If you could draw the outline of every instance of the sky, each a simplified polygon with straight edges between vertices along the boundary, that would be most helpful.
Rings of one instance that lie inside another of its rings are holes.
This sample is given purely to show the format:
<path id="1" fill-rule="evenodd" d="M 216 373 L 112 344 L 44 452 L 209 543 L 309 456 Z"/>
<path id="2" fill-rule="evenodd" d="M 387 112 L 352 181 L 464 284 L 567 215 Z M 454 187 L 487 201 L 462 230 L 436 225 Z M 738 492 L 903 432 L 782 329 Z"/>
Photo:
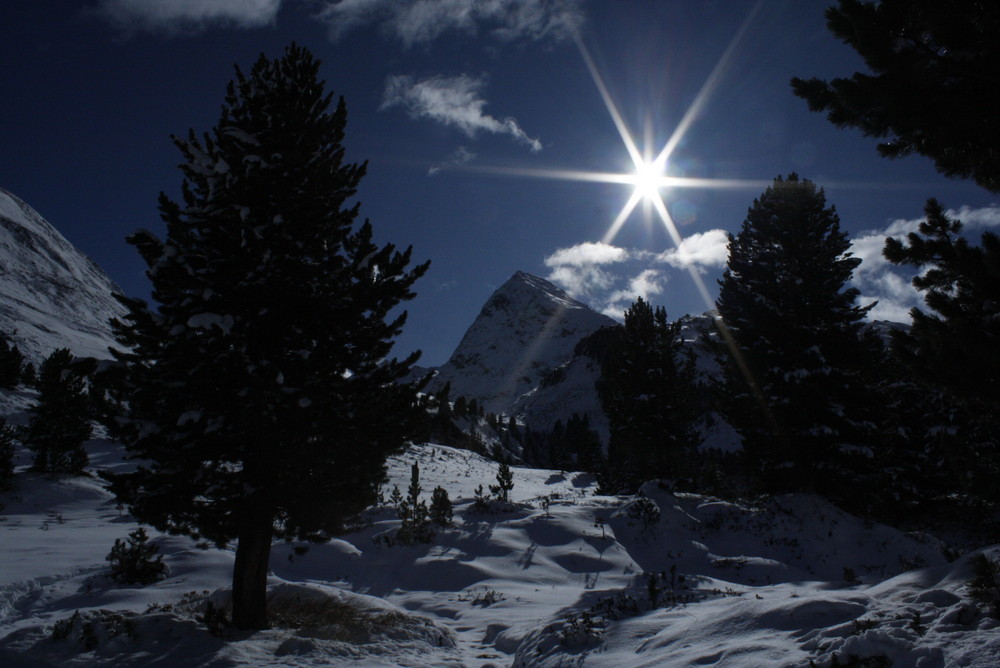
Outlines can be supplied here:
<path id="1" fill-rule="evenodd" d="M 862 263 L 853 277 L 865 303 L 879 300 L 872 317 L 906 321 L 909 308 L 921 303 L 905 276 L 880 258 L 883 238 L 915 229 L 927 197 L 936 197 L 963 220 L 970 234 L 1000 224 L 998 198 L 968 181 L 945 179 L 920 155 L 892 162 L 877 155 L 874 140 L 833 126 L 791 93 L 790 77 L 842 77 L 865 68 L 857 54 L 827 33 L 823 13 L 831 0 L 161 0 L 7 0 L 0 26 L 0 185 L 26 201 L 110 275 L 129 296 L 149 296 L 142 260 L 124 238 L 141 227 L 163 234 L 155 203 L 161 190 L 176 198 L 180 190 L 179 154 L 169 137 L 212 128 L 235 64 L 247 71 L 261 53 L 276 58 L 294 40 L 318 56 L 327 90 L 345 99 L 349 113 L 345 145 L 349 162 L 369 161 L 357 198 L 378 242 L 413 247 L 414 261 L 432 260 L 430 271 L 414 286 L 419 296 L 405 306 L 410 316 L 393 354 L 423 350 L 422 365 L 443 364 L 492 292 L 518 270 L 546 277 L 594 309 L 618 318 L 638 295 L 665 308 L 671 318 L 710 309 L 726 259 L 726 233 L 736 233 L 754 199 L 778 176 L 795 172 L 823 187 Z M 664 157 L 658 186 L 635 199 L 637 166 Z"/>

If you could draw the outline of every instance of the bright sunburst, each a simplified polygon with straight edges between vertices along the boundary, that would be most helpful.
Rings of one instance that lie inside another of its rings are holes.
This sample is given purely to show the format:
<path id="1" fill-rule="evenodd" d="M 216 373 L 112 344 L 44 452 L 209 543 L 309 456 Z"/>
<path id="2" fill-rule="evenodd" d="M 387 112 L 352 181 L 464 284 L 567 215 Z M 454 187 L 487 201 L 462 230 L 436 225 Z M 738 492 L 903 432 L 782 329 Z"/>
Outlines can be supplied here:
<path id="1" fill-rule="evenodd" d="M 676 247 L 682 247 L 683 238 L 673 220 L 663 199 L 664 189 L 685 188 L 745 188 L 758 189 L 768 186 L 769 182 L 758 180 L 692 178 L 668 175 L 667 165 L 671 155 L 697 116 L 729 65 L 738 45 L 760 7 L 758 1 L 724 52 L 666 143 L 657 154 L 647 140 L 641 151 L 580 36 L 575 36 L 576 44 L 594 83 L 620 136 L 634 168 L 631 172 L 603 172 L 561 169 L 544 169 L 474 166 L 463 166 L 464 170 L 515 176 L 589 182 L 614 183 L 631 186 L 632 192 L 602 238 L 603 243 L 611 243 L 640 202 L 647 213 L 654 211 Z M 695 265 L 688 264 L 687 269 L 707 306 L 711 309 L 713 302 Z"/>

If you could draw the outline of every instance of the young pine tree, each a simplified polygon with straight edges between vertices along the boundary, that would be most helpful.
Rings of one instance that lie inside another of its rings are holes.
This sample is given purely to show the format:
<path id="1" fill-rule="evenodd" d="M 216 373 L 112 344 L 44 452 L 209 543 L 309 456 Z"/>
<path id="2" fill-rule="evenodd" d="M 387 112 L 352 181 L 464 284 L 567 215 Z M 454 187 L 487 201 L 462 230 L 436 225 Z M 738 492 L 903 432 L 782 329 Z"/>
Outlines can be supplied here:
<path id="1" fill-rule="evenodd" d="M 73 354 L 64 348 L 55 351 L 43 361 L 38 374 L 38 399 L 24 437 L 24 441 L 34 453 L 33 469 L 51 476 L 62 473 L 81 474 L 89 460 L 82 444 L 91 436 L 90 406 L 84 376 L 75 368 Z"/>
<path id="2" fill-rule="evenodd" d="M 7 424 L 5 418 L 0 418 L 0 492 L 9 490 L 13 486 L 14 470 L 14 445 L 16 438 L 16 430 L 11 426 Z"/>
<path id="3" fill-rule="evenodd" d="M 156 308 L 138 299 L 122 299 L 130 313 L 114 327 L 123 350 L 115 355 L 126 369 L 127 412 L 122 417 L 122 436 L 131 455 L 144 463 L 133 473 L 113 476 L 112 489 L 138 519 L 163 531 L 189 535 L 221 546 L 237 541 L 233 578 L 233 624 L 244 629 L 267 627 L 266 582 L 272 539 L 326 540 L 376 499 L 388 455 L 400 450 L 420 426 L 415 384 L 400 384 L 419 354 L 397 361 L 389 353 L 406 319 L 395 307 L 414 296 L 410 286 L 426 271 L 427 263 L 408 269 L 411 252 L 373 244 L 369 222 L 357 225 L 358 204 L 348 204 L 364 174 L 366 165 L 345 163 L 343 142 L 347 111 L 342 99 L 334 105 L 318 76 L 319 64 L 307 50 L 293 44 L 276 60 L 261 56 L 247 75 L 238 69 L 227 89 L 219 121 L 209 133 L 173 139 L 183 158 L 182 202 L 160 195 L 160 214 L 167 227 L 165 240 L 142 230 L 129 238 L 148 266 Z"/>
<path id="4" fill-rule="evenodd" d="M 678 323 L 668 323 L 665 310 L 661 307 L 655 309 L 640 297 L 625 313 L 624 324 L 603 360 L 601 377 L 596 388 L 609 421 L 610 433 L 606 471 L 602 473 L 601 487 L 612 493 L 632 492 L 645 480 L 660 477 L 683 478 L 687 461 L 697 445 L 697 434 L 694 424 L 698 416 L 698 397 L 693 357 L 682 352 Z"/>
<path id="5" fill-rule="evenodd" d="M 859 261 L 848 254 L 850 244 L 833 207 L 827 207 L 823 190 L 791 173 L 787 179 L 779 178 L 753 203 L 738 235 L 730 235 L 728 266 L 720 283 L 718 306 L 723 334 L 730 345 L 720 349 L 724 378 L 720 391 L 721 407 L 727 420 L 741 434 L 747 459 L 770 491 L 809 489 L 832 494 L 849 493 L 854 475 L 863 470 L 874 398 L 868 395 L 865 373 L 875 352 L 870 341 L 861 335 L 862 320 L 868 308 L 855 305 L 859 291 L 846 285 Z"/>
<path id="6" fill-rule="evenodd" d="M 24 356 L 6 333 L 0 331 L 0 389 L 13 389 L 22 382 Z"/>
<path id="7" fill-rule="evenodd" d="M 505 457 L 500 459 L 498 472 L 496 477 L 497 485 L 489 485 L 489 490 L 497 499 L 503 503 L 509 503 L 510 499 L 509 497 L 514 485 L 512 471 Z"/>

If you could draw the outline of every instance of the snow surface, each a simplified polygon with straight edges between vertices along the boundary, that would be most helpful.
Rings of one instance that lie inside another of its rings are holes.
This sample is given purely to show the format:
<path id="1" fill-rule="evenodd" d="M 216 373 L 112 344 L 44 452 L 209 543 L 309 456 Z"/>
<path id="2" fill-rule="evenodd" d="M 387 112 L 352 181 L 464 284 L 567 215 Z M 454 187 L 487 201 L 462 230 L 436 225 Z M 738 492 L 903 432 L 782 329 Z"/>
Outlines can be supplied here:
<path id="1" fill-rule="evenodd" d="M 22 353 L 36 366 L 56 348 L 67 347 L 76 355 L 106 359 L 110 357 L 107 348 L 114 343 L 108 319 L 122 316 L 125 310 L 111 295 L 122 292 L 94 262 L 81 253 L 31 207 L 8 191 L 0 187 L 0 330 L 10 334 Z"/>
<path id="2" fill-rule="evenodd" d="M 374 539 L 399 527 L 393 511 L 385 506 L 370 509 L 364 528 L 297 554 L 293 544 L 277 543 L 272 553 L 269 593 L 271 617 L 307 619 L 305 626 L 216 638 L 197 619 L 208 601 L 225 604 L 233 560 L 233 549 L 197 550 L 189 539 L 150 532 L 170 571 L 166 579 L 148 586 L 119 586 L 108 577 L 105 558 L 113 543 L 136 527 L 94 476 L 49 481 L 26 472 L 27 452 L 20 452 L 19 488 L 1 496 L 0 527 L 0 665 L 7 666 L 659 666 L 807 666 L 830 666 L 833 657 L 887 655 L 895 667 L 996 666 L 1000 650 L 998 625 L 967 598 L 968 556 L 949 562 L 940 543 L 930 536 L 910 535 L 851 517 L 813 496 L 784 496 L 755 508 L 693 495 L 675 495 L 647 482 L 644 499 L 594 495 L 594 478 L 582 473 L 514 468 L 513 505 L 477 513 L 472 504 L 475 487 L 495 482 L 496 464 L 467 451 L 432 444 L 414 446 L 390 463 L 386 497 L 396 484 L 405 492 L 412 462 L 419 463 L 424 497 L 440 484 L 455 503 L 455 526 L 439 531 L 430 545 L 388 547 Z M 93 468 L 123 468 L 116 444 L 95 439 L 87 444 Z M 80 615 L 63 639 L 52 639 L 56 623 L 65 629 L 76 610 Z M 655 573 L 658 605 L 649 605 L 648 576 Z"/>

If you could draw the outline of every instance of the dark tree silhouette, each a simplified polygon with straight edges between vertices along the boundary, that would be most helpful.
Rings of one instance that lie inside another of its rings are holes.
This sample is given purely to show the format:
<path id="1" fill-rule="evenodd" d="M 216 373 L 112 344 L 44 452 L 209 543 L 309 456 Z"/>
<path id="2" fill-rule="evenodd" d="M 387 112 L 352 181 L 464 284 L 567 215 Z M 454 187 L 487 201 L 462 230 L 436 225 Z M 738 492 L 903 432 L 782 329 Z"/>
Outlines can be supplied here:
<path id="1" fill-rule="evenodd" d="M 867 396 L 864 372 L 874 353 L 871 342 L 861 336 L 862 319 L 869 308 L 856 306 L 857 289 L 845 287 L 859 261 L 848 254 L 849 243 L 833 207 L 827 207 L 823 190 L 791 173 L 787 179 L 779 178 L 754 202 L 737 236 L 730 235 L 728 267 L 720 282 L 719 313 L 735 344 L 735 350 L 724 348 L 720 359 L 725 373 L 720 399 L 726 419 L 742 434 L 746 453 L 770 490 L 807 489 L 826 491 L 843 483 L 845 462 L 861 454 L 871 398 Z"/>
<path id="2" fill-rule="evenodd" d="M 319 62 L 305 49 L 292 44 L 278 60 L 261 57 L 246 76 L 239 69 L 229 85 L 219 121 L 209 134 L 173 140 L 183 155 L 183 202 L 160 196 L 160 212 L 168 230 L 165 241 L 144 230 L 129 238 L 149 267 L 155 310 L 141 300 L 122 298 L 129 310 L 125 322 L 114 322 L 117 338 L 130 351 L 115 353 L 126 369 L 124 388 L 127 409 L 120 432 L 132 456 L 144 462 L 136 472 L 112 477 L 112 488 L 138 519 L 164 531 L 189 535 L 221 546 L 237 540 L 233 580 L 233 622 L 237 628 L 266 628 L 266 576 L 273 537 L 323 541 L 344 528 L 347 521 L 376 500 L 387 456 L 403 447 L 420 422 L 413 384 L 399 384 L 419 355 L 415 353 L 402 361 L 388 358 L 394 337 L 400 332 L 406 315 L 388 316 L 400 302 L 412 298 L 411 286 L 428 264 L 408 269 L 411 251 L 373 245 L 369 222 L 356 226 L 359 205 L 348 206 L 366 166 L 345 163 L 343 144 L 346 110 L 342 99 L 334 106 L 318 75 Z"/>
<path id="3" fill-rule="evenodd" d="M 609 421 L 610 435 L 606 470 L 601 475 L 601 487 L 612 492 L 632 492 L 645 480 L 660 477 L 683 478 L 687 471 L 686 465 L 697 444 L 698 435 L 694 425 L 698 415 L 698 399 L 693 358 L 681 352 L 680 323 L 668 323 L 665 310 L 661 307 L 655 308 L 640 297 L 624 314 L 624 326 L 618 333 L 602 363 L 602 372 L 597 389 Z"/>
<path id="4" fill-rule="evenodd" d="M 811 110 L 828 112 L 828 120 L 839 127 L 856 127 L 866 135 L 880 139 L 879 153 L 894 159 L 914 152 L 931 158 L 940 172 L 951 177 L 970 178 L 991 192 L 1000 192 L 1000 85 L 1000 3 L 990 0 L 883 0 L 876 2 L 841 0 L 825 12 L 830 31 L 860 54 L 871 72 L 830 80 L 792 78 L 794 93 L 808 101 Z"/>
<path id="5" fill-rule="evenodd" d="M 89 461 L 82 444 L 90 437 L 92 430 L 90 404 L 86 391 L 86 381 L 74 363 L 74 357 L 68 349 L 62 348 L 55 351 L 42 362 L 38 377 L 39 396 L 24 437 L 25 442 L 35 454 L 33 468 L 49 475 L 56 475 L 60 473 L 80 474 Z"/>

